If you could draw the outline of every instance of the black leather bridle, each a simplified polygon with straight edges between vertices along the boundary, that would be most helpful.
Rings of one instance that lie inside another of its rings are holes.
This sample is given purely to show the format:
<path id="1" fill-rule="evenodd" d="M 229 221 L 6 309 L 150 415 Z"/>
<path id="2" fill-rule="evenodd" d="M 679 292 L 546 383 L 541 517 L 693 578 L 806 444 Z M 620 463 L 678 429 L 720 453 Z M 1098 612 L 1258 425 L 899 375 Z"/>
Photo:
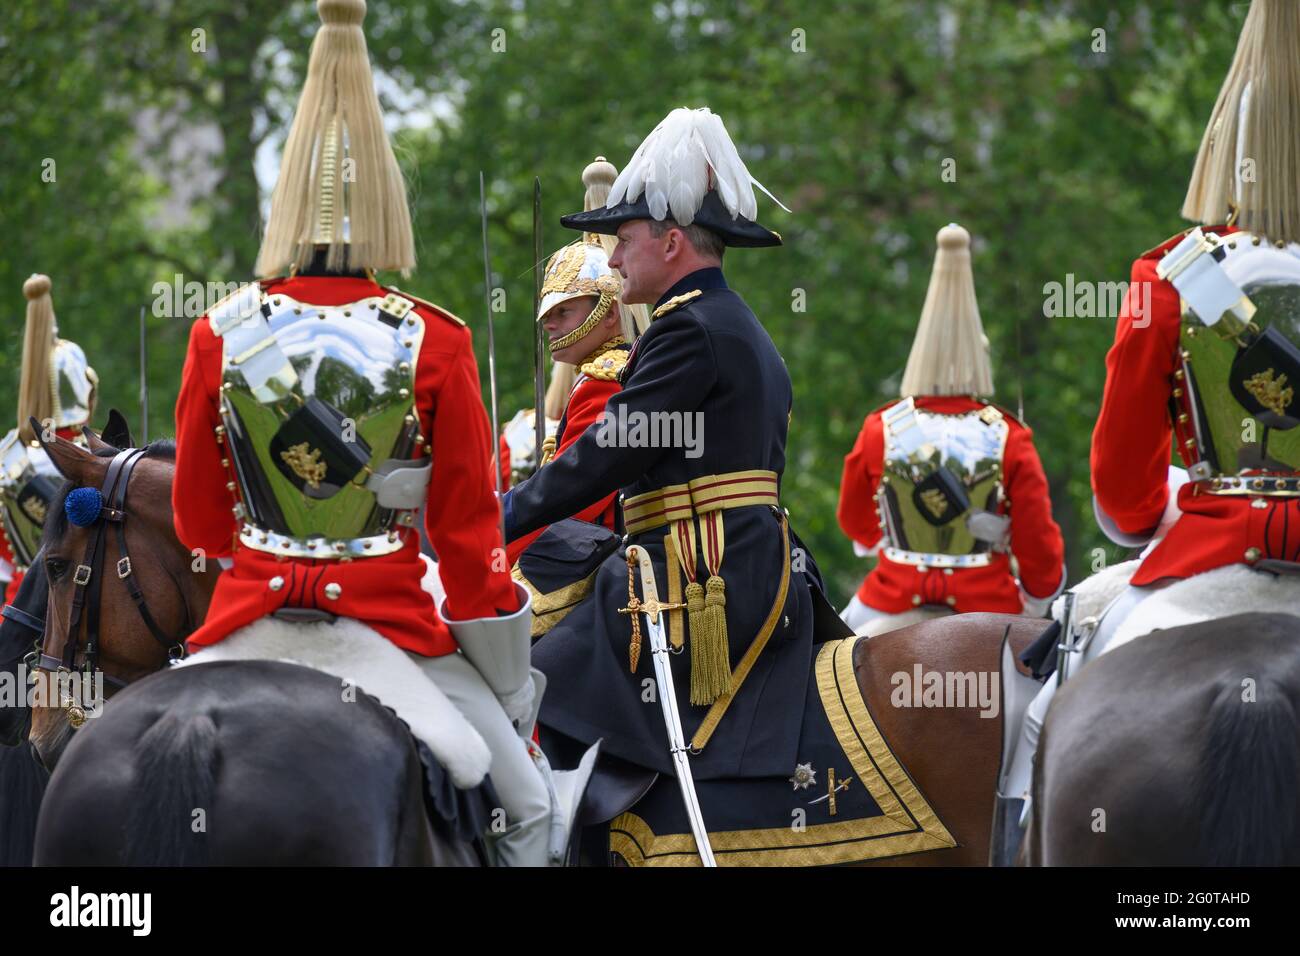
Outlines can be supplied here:
<path id="1" fill-rule="evenodd" d="M 79 669 L 89 678 L 98 670 L 101 597 L 106 531 L 109 524 L 113 525 L 120 555 L 116 568 L 118 578 L 123 581 L 146 627 L 167 653 L 167 662 L 185 656 L 185 641 L 193 627 L 178 639 L 165 633 L 152 615 L 134 574 L 126 538 L 126 499 L 131 473 L 148 449 L 133 448 L 117 452 L 109 464 L 101 493 L 104 504 L 94 521 L 83 561 L 76 567 L 73 578 L 75 589 L 61 658 L 45 652 L 45 622 L 11 605 L 4 608 L 4 616 L 20 624 L 40 631 L 43 636 L 34 669 L 50 672 L 72 672 Z M 84 720 L 84 710 L 74 702 L 63 702 L 74 728 Z M 84 619 L 86 638 L 80 669 L 75 661 L 80 647 L 78 632 Z M 116 690 L 126 686 L 127 682 L 101 671 L 104 681 Z"/>

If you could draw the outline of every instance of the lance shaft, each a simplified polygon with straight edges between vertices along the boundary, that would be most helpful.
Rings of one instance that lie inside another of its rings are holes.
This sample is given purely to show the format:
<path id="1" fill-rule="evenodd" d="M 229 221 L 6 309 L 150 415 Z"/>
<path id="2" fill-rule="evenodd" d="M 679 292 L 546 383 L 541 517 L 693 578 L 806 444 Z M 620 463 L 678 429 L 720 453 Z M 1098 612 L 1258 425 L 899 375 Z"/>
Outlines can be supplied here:
<path id="1" fill-rule="evenodd" d="M 488 356 L 491 406 L 491 436 L 493 455 L 494 481 L 499 503 L 502 492 L 497 382 L 496 375 L 496 358 L 492 302 L 491 273 L 484 174 L 480 170 L 480 205 L 482 232 L 485 300 L 488 336 Z M 505 531 L 504 512 L 498 504 L 502 545 L 505 545 Z"/>
<path id="2" fill-rule="evenodd" d="M 535 438 L 534 453 L 536 465 L 540 468 L 542 449 L 546 434 L 544 387 L 545 369 L 544 329 L 541 324 L 539 314 L 545 266 L 543 260 L 540 178 L 535 177 L 534 187 L 533 220 L 534 331 L 534 382 Z"/>

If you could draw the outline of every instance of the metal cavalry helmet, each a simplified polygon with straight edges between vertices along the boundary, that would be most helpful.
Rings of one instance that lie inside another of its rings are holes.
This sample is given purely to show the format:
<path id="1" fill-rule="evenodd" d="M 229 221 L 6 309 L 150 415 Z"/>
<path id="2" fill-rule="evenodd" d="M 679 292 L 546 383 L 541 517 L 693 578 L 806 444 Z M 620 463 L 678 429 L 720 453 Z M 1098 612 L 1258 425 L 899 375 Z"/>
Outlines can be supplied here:
<path id="1" fill-rule="evenodd" d="M 98 378 L 79 345 L 59 337 L 51 296 L 51 281 L 47 275 L 33 274 L 23 285 L 27 306 L 19 400 L 17 409 L 18 425 L 0 440 L 0 513 L 4 537 L 19 571 L 27 569 L 38 549 L 46 514 L 63 480 L 41 446 L 29 422 L 34 418 L 70 439 L 81 441 L 80 428 L 89 422 L 95 406 Z"/>

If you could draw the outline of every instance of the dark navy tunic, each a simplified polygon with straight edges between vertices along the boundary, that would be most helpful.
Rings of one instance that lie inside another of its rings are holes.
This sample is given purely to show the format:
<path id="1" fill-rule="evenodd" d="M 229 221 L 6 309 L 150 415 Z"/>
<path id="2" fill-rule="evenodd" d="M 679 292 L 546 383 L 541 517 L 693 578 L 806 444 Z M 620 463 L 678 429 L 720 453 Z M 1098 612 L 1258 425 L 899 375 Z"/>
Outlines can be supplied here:
<path id="1" fill-rule="evenodd" d="M 772 340 L 740 296 L 727 287 L 720 269 L 703 269 L 683 278 L 659 302 L 699 289 L 703 293 L 656 318 L 636 344 L 625 373 L 623 390 L 609 399 L 606 414 L 630 423 L 658 412 L 699 413 L 693 447 L 660 447 L 622 442 L 612 447 L 597 422 L 567 452 L 511 491 L 505 501 L 508 540 L 570 515 L 618 488 L 626 498 L 713 474 L 760 469 L 782 474 L 792 395 L 789 373 Z M 624 546 L 602 563 L 592 595 L 551 629 L 534 647 L 533 662 L 549 679 L 539 721 L 547 727 L 585 744 L 602 738 L 604 751 L 661 772 L 673 772 L 660 705 L 646 685 L 655 675 L 647 637 L 636 674 L 629 672 L 630 618 L 617 612 L 628 605 L 628 571 Z M 785 775 L 793 772 L 813 650 L 813 589 L 821 586 L 811 557 L 800 553 L 776 630 L 702 753 L 691 759 L 697 779 Z M 784 559 L 778 516 L 769 505 L 753 505 L 722 512 L 726 544 L 720 573 L 726 583 L 726 612 L 732 669 L 755 638 L 777 595 Z M 689 704 L 689 648 L 671 658 L 683 729 L 688 742 L 709 708 Z M 645 548 L 652 558 L 660 600 L 668 600 L 665 537 L 669 529 L 665 525 L 632 536 L 628 541 Z M 701 582 L 708 576 L 701 555 L 696 558 Z"/>

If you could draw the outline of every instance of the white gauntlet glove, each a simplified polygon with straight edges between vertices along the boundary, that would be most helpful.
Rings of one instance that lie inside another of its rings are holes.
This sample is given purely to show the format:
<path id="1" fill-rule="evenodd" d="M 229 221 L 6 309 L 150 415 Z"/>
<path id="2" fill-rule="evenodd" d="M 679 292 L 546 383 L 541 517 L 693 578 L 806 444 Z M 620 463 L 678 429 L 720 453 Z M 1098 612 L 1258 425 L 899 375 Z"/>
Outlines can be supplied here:
<path id="1" fill-rule="evenodd" d="M 521 584 L 513 582 L 522 607 L 508 616 L 455 621 L 446 614 L 446 597 L 439 603 L 438 612 L 451 630 L 462 652 L 493 691 L 512 722 L 522 721 L 534 712 L 534 683 L 530 667 L 532 610 L 530 595 Z"/>

